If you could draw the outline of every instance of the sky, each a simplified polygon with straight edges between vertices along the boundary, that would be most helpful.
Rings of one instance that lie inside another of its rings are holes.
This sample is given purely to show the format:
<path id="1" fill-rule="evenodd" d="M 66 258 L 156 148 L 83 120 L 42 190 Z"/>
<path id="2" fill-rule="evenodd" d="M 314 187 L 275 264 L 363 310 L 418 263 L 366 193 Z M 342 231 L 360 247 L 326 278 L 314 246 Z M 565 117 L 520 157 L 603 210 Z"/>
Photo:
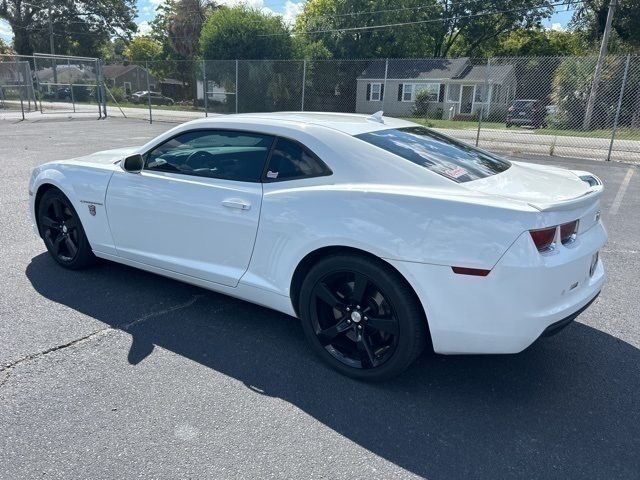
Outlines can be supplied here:
<path id="1" fill-rule="evenodd" d="M 287 23 L 292 24 L 296 16 L 302 9 L 305 0 L 219 0 L 218 3 L 228 5 L 235 5 L 240 3 L 244 3 L 267 12 L 282 15 Z M 149 23 L 155 15 L 155 9 L 164 0 L 137 0 L 138 14 L 137 21 L 139 28 L 139 33 L 144 34 L 148 32 L 149 27 Z M 562 11 L 556 11 L 552 17 L 544 22 L 544 26 L 551 29 L 562 30 L 566 27 L 571 18 L 572 12 Z M 2 38 L 7 42 L 11 42 L 13 34 L 8 24 L 4 20 L 0 20 L 0 38 Z"/>

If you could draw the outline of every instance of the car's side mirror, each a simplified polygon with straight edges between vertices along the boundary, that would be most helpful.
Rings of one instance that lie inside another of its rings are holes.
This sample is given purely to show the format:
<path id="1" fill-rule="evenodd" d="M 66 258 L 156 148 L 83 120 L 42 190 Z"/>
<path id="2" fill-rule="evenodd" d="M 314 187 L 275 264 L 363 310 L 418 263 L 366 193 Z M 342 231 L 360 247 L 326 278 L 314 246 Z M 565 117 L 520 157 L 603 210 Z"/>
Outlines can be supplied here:
<path id="1" fill-rule="evenodd" d="M 122 167 L 124 171 L 131 173 L 139 173 L 143 170 L 144 164 L 144 160 L 141 154 L 134 154 L 126 157 L 122 162 Z"/>

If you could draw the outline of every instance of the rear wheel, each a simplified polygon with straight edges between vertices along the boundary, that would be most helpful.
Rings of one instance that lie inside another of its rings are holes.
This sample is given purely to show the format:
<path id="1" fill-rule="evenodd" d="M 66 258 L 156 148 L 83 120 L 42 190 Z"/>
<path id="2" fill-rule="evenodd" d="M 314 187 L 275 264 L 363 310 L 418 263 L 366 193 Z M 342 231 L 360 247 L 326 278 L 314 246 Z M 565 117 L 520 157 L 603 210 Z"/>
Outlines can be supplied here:
<path id="1" fill-rule="evenodd" d="M 47 249 L 56 262 L 65 268 L 74 269 L 83 268 L 93 263 L 95 259 L 78 215 L 68 198 L 58 189 L 53 188 L 45 192 L 39 203 L 37 215 L 38 227 Z"/>
<path id="2" fill-rule="evenodd" d="M 313 349 L 325 362 L 342 373 L 355 378 L 367 380 L 384 380 L 400 374 L 420 355 L 427 342 L 428 334 L 423 310 L 411 289 L 400 275 L 389 266 L 380 261 L 359 256 L 338 254 L 326 257 L 311 268 L 304 281 L 301 289 L 299 310 L 305 334 Z"/>

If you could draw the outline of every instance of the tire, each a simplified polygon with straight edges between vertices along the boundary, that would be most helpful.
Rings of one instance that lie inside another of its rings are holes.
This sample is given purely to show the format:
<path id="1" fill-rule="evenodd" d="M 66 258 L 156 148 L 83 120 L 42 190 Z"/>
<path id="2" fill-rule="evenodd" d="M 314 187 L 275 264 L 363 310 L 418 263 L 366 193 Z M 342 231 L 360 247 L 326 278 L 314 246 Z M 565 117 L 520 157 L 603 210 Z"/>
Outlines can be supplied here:
<path id="1" fill-rule="evenodd" d="M 94 263 L 96 259 L 93 253 L 78 215 L 68 198 L 58 188 L 51 188 L 44 193 L 38 205 L 37 218 L 38 229 L 48 251 L 55 261 L 64 268 L 75 270 L 87 267 Z"/>
<path id="2" fill-rule="evenodd" d="M 299 311 L 305 335 L 315 353 L 330 366 L 341 373 L 356 379 L 372 381 L 382 381 L 399 375 L 415 361 L 427 345 L 428 337 L 427 323 L 423 309 L 410 286 L 394 269 L 382 261 L 358 255 L 336 254 L 322 259 L 311 268 L 300 287 Z"/>

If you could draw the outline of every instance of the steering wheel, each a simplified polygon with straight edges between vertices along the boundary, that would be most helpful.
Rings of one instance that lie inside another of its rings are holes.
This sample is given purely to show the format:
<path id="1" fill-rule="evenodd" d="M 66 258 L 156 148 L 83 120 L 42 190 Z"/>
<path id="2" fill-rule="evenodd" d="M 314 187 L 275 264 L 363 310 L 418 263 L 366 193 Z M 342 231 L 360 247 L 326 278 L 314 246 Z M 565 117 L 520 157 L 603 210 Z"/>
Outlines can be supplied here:
<path id="1" fill-rule="evenodd" d="M 216 159 L 215 155 L 203 150 L 199 150 L 190 154 L 183 164 L 195 170 L 199 168 L 213 168 L 213 165 L 207 163 Z"/>

